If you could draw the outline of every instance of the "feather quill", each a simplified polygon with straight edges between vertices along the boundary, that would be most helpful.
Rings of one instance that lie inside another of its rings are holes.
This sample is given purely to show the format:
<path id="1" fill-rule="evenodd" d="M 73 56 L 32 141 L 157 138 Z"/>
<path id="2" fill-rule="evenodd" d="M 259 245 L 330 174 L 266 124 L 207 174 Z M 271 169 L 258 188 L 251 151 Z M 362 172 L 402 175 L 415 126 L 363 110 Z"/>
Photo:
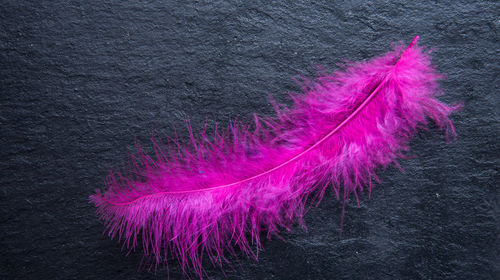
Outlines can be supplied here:
<path id="1" fill-rule="evenodd" d="M 458 106 L 448 106 L 435 98 L 440 92 L 438 81 L 441 77 L 431 63 L 429 53 L 417 46 L 417 35 L 407 49 L 399 45 L 391 52 L 367 62 L 351 63 L 342 70 L 304 83 L 304 94 L 289 94 L 295 103 L 289 108 L 276 105 L 277 116 L 273 118 L 255 118 L 254 129 L 240 123 L 233 123 L 221 132 L 216 128 L 212 137 L 204 131 L 196 138 L 189 127 L 191 144 L 182 146 L 174 138 L 167 146 L 153 141 L 156 155 L 154 159 L 139 149 L 138 156 L 134 158 L 134 176 L 125 176 L 118 172 L 111 172 L 106 181 L 106 189 L 103 193 L 98 190 L 90 198 L 97 208 L 98 215 L 104 220 L 110 236 L 125 240 L 123 244 L 132 249 L 141 243 L 147 256 L 152 256 L 156 263 L 164 262 L 170 257 L 177 258 L 184 273 L 193 272 L 199 276 L 203 275 L 202 261 L 204 254 L 216 265 L 226 261 L 225 254 L 237 254 L 237 250 L 254 257 L 261 246 L 262 232 L 269 238 L 297 222 L 302 223 L 302 218 L 307 209 L 306 202 L 312 197 L 319 201 L 330 185 L 337 197 L 346 200 L 350 194 L 356 195 L 364 189 L 371 190 L 372 181 L 377 179 L 375 170 L 396 162 L 408 148 L 408 142 L 419 128 L 425 128 L 430 119 L 442 129 L 454 133 L 453 125 L 447 116 Z"/>

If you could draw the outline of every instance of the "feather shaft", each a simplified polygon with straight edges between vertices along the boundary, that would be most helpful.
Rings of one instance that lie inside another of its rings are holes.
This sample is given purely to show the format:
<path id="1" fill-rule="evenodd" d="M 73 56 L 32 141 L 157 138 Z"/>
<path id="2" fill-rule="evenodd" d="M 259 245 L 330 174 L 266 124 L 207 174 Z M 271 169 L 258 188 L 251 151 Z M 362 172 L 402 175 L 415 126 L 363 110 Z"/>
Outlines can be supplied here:
<path id="1" fill-rule="evenodd" d="M 281 168 L 295 161 L 321 144 L 343 127 L 363 109 L 375 96 L 380 90 L 389 77 L 389 72 L 377 86 L 360 105 L 337 126 L 322 138 L 311 146 L 288 160 L 272 168 L 248 178 L 231 183 L 218 186 L 199 189 L 180 191 L 172 191 L 160 192 L 148 195 L 142 196 L 131 201 L 122 203 L 118 203 L 110 201 L 106 201 L 113 205 L 122 206 L 131 204 L 139 200 L 158 195 L 167 194 L 184 194 L 205 191 L 211 191 L 230 187 L 240 185 L 244 183 L 261 177 Z M 412 41 L 401 57 L 418 42 L 419 37 L 417 34 Z M 394 66 L 395 68 L 400 60 L 399 58 Z M 190 136 L 193 137 L 191 130 L 190 131 Z M 196 142 L 193 141 L 193 145 L 196 146 Z"/>

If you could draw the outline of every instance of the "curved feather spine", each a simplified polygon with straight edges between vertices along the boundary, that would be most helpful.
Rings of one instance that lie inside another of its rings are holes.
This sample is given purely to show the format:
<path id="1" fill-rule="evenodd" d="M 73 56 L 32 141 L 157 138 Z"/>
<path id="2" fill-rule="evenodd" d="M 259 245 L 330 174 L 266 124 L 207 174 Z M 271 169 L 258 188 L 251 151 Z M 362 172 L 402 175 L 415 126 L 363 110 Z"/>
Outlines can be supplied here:
<path id="1" fill-rule="evenodd" d="M 380 90 L 389 77 L 389 73 L 377 86 L 359 106 L 343 121 L 322 138 L 311 146 L 297 155 L 286 161 L 272 168 L 248 178 L 231 183 L 228 184 L 200 189 L 180 191 L 174 191 L 160 192 L 149 195 L 142 196 L 131 201 L 122 203 L 117 203 L 110 201 L 108 201 L 109 204 L 120 206 L 128 205 L 142 199 L 152 196 L 156 195 L 169 194 L 183 194 L 204 191 L 209 191 L 221 189 L 229 187 L 234 186 L 240 185 L 246 182 L 259 178 L 272 172 L 280 168 L 293 162 L 307 153 L 318 146 L 334 134 L 340 129 L 361 111 L 371 100 Z M 418 42 L 419 36 L 417 35 L 412 41 L 405 52 Z M 400 60 L 398 59 L 394 66 L 395 68 Z M 191 138 L 193 136 L 190 129 Z M 404 53 L 401 55 L 404 56 Z"/>

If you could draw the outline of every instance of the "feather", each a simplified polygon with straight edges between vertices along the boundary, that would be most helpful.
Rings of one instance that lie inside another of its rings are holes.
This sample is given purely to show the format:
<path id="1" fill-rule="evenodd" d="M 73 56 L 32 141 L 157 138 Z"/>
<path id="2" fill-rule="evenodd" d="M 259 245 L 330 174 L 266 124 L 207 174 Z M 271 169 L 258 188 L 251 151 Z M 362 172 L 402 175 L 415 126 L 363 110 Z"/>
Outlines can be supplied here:
<path id="1" fill-rule="evenodd" d="M 138 156 L 133 159 L 135 175 L 127 177 L 116 171 L 107 176 L 105 192 L 96 191 L 90 198 L 97 208 L 98 215 L 104 220 L 110 236 L 125 240 L 123 245 L 133 249 L 141 243 L 146 256 L 151 256 L 156 263 L 161 263 L 172 257 L 177 259 L 184 272 L 203 276 L 202 260 L 205 255 L 212 263 L 220 265 L 227 260 L 225 255 L 240 252 L 256 257 L 261 245 L 262 232 L 270 237 L 298 222 L 302 224 L 302 218 L 307 209 L 307 201 L 313 199 L 320 200 L 330 185 L 337 197 L 346 200 L 351 193 L 357 198 L 358 193 L 371 188 L 373 180 L 377 180 L 376 169 L 395 163 L 409 149 L 408 142 L 419 128 L 425 128 L 430 120 L 443 130 L 454 133 L 453 125 L 447 116 L 459 106 L 447 106 L 435 97 L 441 93 L 437 82 L 442 77 L 431 63 L 429 53 L 417 45 L 418 35 L 405 51 L 402 46 L 396 46 L 392 52 L 366 62 L 348 64 L 343 70 L 303 83 L 304 94 L 289 94 L 295 103 L 290 107 L 275 105 L 277 117 L 256 118 L 252 126 L 234 122 L 221 132 L 217 127 L 211 137 L 204 131 L 195 137 L 189 125 L 190 145 L 181 145 L 177 139 L 169 140 L 166 145 L 154 141 L 155 158 L 149 157 L 139 146 Z"/>

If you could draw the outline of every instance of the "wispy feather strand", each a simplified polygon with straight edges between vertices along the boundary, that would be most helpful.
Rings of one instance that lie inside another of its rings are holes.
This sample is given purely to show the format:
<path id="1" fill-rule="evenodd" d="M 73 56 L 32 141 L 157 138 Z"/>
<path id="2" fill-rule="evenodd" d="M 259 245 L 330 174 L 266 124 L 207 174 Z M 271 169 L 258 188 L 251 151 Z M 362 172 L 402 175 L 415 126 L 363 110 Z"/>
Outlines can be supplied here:
<path id="1" fill-rule="evenodd" d="M 301 223 L 306 209 L 306 201 L 313 195 L 320 201 L 329 185 L 338 197 L 346 200 L 350 194 L 356 195 L 367 188 L 371 191 L 372 181 L 377 179 L 375 170 L 393 163 L 407 151 L 409 141 L 419 128 L 425 128 L 430 119 L 442 129 L 454 133 L 453 126 L 447 116 L 458 107 L 446 105 L 435 98 L 440 92 L 437 81 L 442 77 L 431 64 L 429 53 L 417 46 L 418 35 L 406 50 L 398 45 L 392 52 L 367 62 L 348 64 L 345 69 L 304 84 L 304 94 L 291 94 L 294 104 L 291 108 L 276 106 L 277 118 L 255 118 L 254 129 L 236 122 L 221 132 L 217 128 L 210 138 L 204 130 L 197 138 L 189 128 L 191 144 L 181 146 L 176 139 L 164 145 L 154 142 L 155 158 L 148 156 L 139 148 L 138 156 L 134 160 L 136 176 L 125 177 L 119 172 L 113 172 L 107 177 L 105 193 L 98 191 L 90 199 L 97 206 L 99 215 L 106 223 L 110 236 L 122 238 L 128 248 L 135 248 L 141 242 L 146 255 L 152 256 L 158 264 L 170 257 L 178 259 L 183 271 L 203 276 L 202 259 L 205 254 L 215 264 L 224 263 L 225 253 L 236 254 L 235 248 L 252 257 L 261 246 L 261 233 L 266 232 L 269 237 L 297 222 Z"/>

